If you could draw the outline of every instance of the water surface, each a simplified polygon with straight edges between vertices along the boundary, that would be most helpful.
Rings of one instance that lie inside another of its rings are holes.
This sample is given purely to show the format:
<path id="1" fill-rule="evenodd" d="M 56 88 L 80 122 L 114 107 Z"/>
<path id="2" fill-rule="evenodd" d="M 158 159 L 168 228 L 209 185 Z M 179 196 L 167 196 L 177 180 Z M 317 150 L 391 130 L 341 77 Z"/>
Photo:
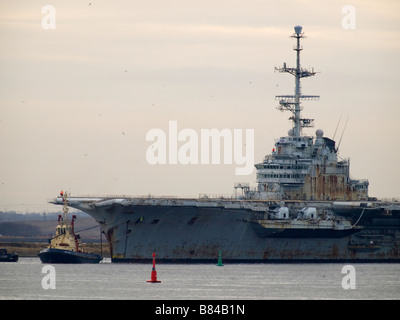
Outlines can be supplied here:
<path id="1" fill-rule="evenodd" d="M 20 258 L 18 263 L 0 263 L 0 299 L 84 299 L 182 300 L 198 299 L 202 300 L 239 299 L 243 300 L 276 299 L 400 299 L 400 264 L 354 264 L 355 276 L 355 289 L 342 289 L 342 279 L 348 275 L 342 272 L 343 264 L 225 264 L 222 268 L 212 264 L 156 264 L 158 279 L 163 282 L 159 284 L 147 283 L 151 276 L 152 264 L 118 264 L 109 262 L 97 264 L 54 264 L 56 289 L 43 289 L 41 280 L 49 274 L 41 272 L 44 266 L 38 258 Z"/>

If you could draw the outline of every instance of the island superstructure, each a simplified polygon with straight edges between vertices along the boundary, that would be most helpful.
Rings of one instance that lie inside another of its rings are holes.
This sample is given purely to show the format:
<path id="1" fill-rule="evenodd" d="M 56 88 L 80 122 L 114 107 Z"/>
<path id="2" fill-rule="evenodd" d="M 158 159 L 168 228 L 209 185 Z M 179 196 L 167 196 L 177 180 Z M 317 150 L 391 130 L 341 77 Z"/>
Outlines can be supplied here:
<path id="1" fill-rule="evenodd" d="M 302 68 L 300 62 L 300 53 L 302 49 L 300 41 L 304 36 L 301 26 L 296 26 L 292 37 L 296 39 L 296 68 L 287 67 L 285 62 L 281 68 L 276 68 L 277 71 L 292 74 L 295 79 L 295 86 L 294 95 L 281 95 L 276 97 L 279 101 L 279 110 L 291 112 L 292 127 L 288 132 L 288 136 L 282 137 L 277 141 L 271 154 L 266 156 L 262 163 L 256 164 L 258 188 L 257 192 L 247 192 L 247 198 L 254 199 L 318 200 L 342 200 L 347 201 L 368 200 L 368 180 L 354 180 L 350 178 L 350 160 L 338 160 L 338 150 L 334 140 L 323 136 L 323 132 L 320 128 L 316 132 L 316 139 L 309 136 L 303 135 L 303 128 L 313 127 L 314 120 L 301 117 L 301 100 L 318 100 L 320 96 L 312 95 L 302 95 L 301 90 L 301 79 L 314 76 L 316 72 Z"/>
<path id="2" fill-rule="evenodd" d="M 234 188 L 243 190 L 240 196 L 229 198 L 213 198 L 204 196 L 199 198 L 143 197 L 69 197 L 68 206 L 84 211 L 96 219 L 108 239 L 113 262 L 132 262 L 151 261 L 152 253 L 156 253 L 159 262 L 215 262 L 221 251 L 225 262 L 280 262 L 351 261 L 355 262 L 400 261 L 400 205 L 396 202 L 377 201 L 368 195 L 369 181 L 350 179 L 350 161 L 339 159 L 336 141 L 324 136 L 323 130 L 317 129 L 315 138 L 304 134 L 303 128 L 312 127 L 313 119 L 302 118 L 302 100 L 318 100 L 318 96 L 301 94 L 301 79 L 314 76 L 316 72 L 301 67 L 300 56 L 302 49 L 300 42 L 304 34 L 301 26 L 296 26 L 292 36 L 296 41 L 296 66 L 291 68 L 284 63 L 277 71 L 292 74 L 296 80 L 294 94 L 277 96 L 280 110 L 291 112 L 292 127 L 287 135 L 277 140 L 272 153 L 267 155 L 262 162 L 255 165 L 257 172 L 257 188 L 252 188 L 247 184 L 237 183 Z M 51 203 L 63 205 L 63 198 L 57 197 Z"/>

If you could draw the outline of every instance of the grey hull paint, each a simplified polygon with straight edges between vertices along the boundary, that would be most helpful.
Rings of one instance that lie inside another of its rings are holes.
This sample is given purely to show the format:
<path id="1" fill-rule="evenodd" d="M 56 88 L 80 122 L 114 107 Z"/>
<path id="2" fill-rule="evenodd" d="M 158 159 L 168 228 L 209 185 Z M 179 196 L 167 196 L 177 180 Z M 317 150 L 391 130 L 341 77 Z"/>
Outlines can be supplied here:
<path id="1" fill-rule="evenodd" d="M 212 261 L 216 261 L 221 250 L 224 261 L 239 262 L 314 262 L 318 261 L 333 262 L 351 261 L 356 262 L 400 262 L 400 234 L 398 226 L 390 227 L 378 227 L 370 226 L 358 232 L 338 237 L 300 237 L 296 238 L 276 237 L 261 237 L 253 220 L 260 214 L 248 209 L 229 209 L 221 207 L 174 206 L 156 205 L 120 205 L 114 204 L 94 208 L 89 206 L 72 205 L 94 217 L 101 225 L 110 245 L 113 262 L 137 262 L 150 261 L 153 251 L 157 254 L 157 261 L 197 263 Z M 355 211 L 348 211 L 346 215 L 356 215 Z"/>

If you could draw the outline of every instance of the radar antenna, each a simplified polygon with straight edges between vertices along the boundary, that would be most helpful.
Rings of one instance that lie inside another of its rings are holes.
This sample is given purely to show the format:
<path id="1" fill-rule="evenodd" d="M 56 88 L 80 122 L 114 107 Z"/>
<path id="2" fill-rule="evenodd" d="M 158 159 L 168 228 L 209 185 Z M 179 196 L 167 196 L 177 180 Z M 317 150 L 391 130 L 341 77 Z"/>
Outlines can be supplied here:
<path id="1" fill-rule="evenodd" d="M 279 68 L 275 68 L 276 71 L 289 73 L 295 76 L 295 95 L 282 95 L 274 97 L 279 100 L 279 104 L 278 109 L 282 111 L 287 110 L 291 111 L 294 115 L 288 119 L 293 120 L 293 137 L 300 137 L 301 133 L 301 129 L 305 127 L 313 127 L 313 123 L 314 119 L 301 118 L 301 111 L 300 100 L 318 100 L 320 96 L 312 95 L 301 95 L 301 90 L 300 79 L 303 78 L 313 76 L 315 75 L 314 69 L 310 70 L 305 69 L 301 68 L 300 61 L 300 51 L 302 51 L 302 47 L 300 45 L 300 39 L 305 37 L 301 26 L 294 26 L 295 33 L 291 37 L 297 39 L 297 44 L 294 49 L 297 53 L 296 68 L 291 68 L 286 66 L 286 63 L 283 63 L 283 67 Z"/>

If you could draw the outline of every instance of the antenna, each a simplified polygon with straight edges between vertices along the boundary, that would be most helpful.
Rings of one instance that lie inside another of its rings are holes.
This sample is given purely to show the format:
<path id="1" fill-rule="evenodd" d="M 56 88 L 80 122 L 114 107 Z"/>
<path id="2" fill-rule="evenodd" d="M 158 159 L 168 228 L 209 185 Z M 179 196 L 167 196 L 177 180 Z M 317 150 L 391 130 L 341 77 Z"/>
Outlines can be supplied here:
<path id="1" fill-rule="evenodd" d="M 337 130 L 341 120 L 342 116 L 341 114 L 336 128 L 332 139 L 334 140 Z"/>
<path id="2" fill-rule="evenodd" d="M 294 27 L 295 33 L 295 34 L 300 35 L 302 32 L 302 26 L 297 25 L 297 26 Z"/>
<path id="3" fill-rule="evenodd" d="M 339 149 L 339 147 L 341 143 L 345 130 L 348 122 L 349 117 L 348 115 L 343 131 L 337 147 L 337 152 Z"/>
<path id="4" fill-rule="evenodd" d="M 305 37 L 301 26 L 298 25 L 294 27 L 295 33 L 291 36 L 297 40 L 296 48 L 295 46 L 294 50 L 298 53 L 296 53 L 296 68 L 290 68 L 286 66 L 286 63 L 284 63 L 282 68 L 275 68 L 275 70 L 292 74 L 295 78 L 295 95 L 291 95 L 277 96 L 274 98 L 279 99 L 279 105 L 278 109 L 282 111 L 287 110 L 292 112 L 293 116 L 289 118 L 293 121 L 293 137 L 300 137 L 301 133 L 301 129 L 305 127 L 313 127 L 313 119 L 309 119 L 301 118 L 301 113 L 300 100 L 318 100 L 320 96 L 301 95 L 301 90 L 300 79 L 306 77 L 314 76 L 317 73 L 312 69 L 311 71 L 306 69 L 301 68 L 300 61 L 300 53 L 303 49 L 300 45 L 300 39 Z"/>

